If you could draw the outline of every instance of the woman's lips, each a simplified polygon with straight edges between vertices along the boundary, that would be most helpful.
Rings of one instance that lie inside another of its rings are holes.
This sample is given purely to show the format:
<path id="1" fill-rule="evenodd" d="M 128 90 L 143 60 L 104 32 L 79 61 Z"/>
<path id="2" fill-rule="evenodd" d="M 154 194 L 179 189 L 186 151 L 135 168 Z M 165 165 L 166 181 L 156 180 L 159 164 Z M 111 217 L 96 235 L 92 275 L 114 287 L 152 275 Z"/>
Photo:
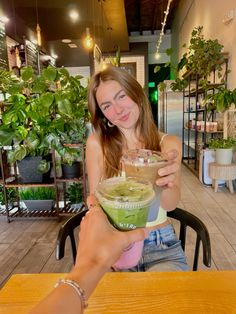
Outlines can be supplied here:
<path id="1" fill-rule="evenodd" d="M 120 118 L 119 120 L 123 122 L 128 120 L 130 113 L 129 113 L 125 115 Z"/>

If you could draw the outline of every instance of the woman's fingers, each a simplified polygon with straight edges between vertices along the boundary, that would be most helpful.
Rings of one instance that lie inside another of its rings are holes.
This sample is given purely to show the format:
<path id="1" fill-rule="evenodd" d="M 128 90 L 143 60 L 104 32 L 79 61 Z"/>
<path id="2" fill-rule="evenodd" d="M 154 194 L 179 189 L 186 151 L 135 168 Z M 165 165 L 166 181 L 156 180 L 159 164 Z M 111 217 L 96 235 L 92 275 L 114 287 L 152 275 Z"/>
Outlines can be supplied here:
<path id="1" fill-rule="evenodd" d="M 129 244 L 133 243 L 134 242 L 141 241 L 148 237 L 149 233 L 148 229 L 146 228 L 137 228 L 137 229 L 125 232 L 125 234 L 127 237 Z"/>

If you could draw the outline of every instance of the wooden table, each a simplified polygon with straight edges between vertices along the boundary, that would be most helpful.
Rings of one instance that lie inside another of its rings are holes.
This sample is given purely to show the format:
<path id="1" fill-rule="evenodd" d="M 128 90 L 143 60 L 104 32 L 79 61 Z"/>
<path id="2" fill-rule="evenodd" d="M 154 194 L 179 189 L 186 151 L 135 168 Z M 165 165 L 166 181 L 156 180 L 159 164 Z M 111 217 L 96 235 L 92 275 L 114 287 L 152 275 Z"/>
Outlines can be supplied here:
<path id="1" fill-rule="evenodd" d="M 104 314 L 156 314 L 160 314 L 199 313 L 216 314 L 223 313 L 227 314 L 236 313 L 236 271 L 198 271 L 198 272 L 140 273 L 107 273 L 97 287 L 89 301 L 89 306 L 85 313 Z M 47 295 L 59 278 L 63 277 L 63 274 L 21 274 L 12 276 L 0 292 L 0 314 L 25 314 L 42 298 Z"/>

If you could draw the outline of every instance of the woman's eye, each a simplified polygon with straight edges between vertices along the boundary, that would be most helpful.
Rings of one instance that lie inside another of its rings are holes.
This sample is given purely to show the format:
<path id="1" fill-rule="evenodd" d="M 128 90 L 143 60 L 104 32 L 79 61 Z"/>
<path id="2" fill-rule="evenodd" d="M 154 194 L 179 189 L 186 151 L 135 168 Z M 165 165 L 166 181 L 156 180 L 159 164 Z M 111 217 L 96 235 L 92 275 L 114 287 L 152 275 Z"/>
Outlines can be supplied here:
<path id="1" fill-rule="evenodd" d="M 108 110 L 110 106 L 111 105 L 106 105 L 101 109 L 104 111 Z"/>
<path id="2" fill-rule="evenodd" d="M 121 94 L 119 97 L 119 99 L 121 99 L 125 98 L 126 94 Z"/>

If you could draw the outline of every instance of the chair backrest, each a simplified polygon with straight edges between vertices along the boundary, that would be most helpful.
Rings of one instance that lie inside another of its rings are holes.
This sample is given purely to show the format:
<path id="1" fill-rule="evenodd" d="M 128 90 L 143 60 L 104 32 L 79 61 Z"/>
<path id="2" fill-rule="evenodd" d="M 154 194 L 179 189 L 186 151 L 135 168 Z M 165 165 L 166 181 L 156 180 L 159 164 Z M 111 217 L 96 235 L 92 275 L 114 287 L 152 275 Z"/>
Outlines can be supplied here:
<path id="1" fill-rule="evenodd" d="M 177 220 L 180 222 L 180 228 L 179 237 L 183 250 L 185 250 L 186 236 L 186 231 L 187 227 L 191 227 L 197 234 L 194 255 L 193 270 L 196 271 L 198 267 L 199 251 L 200 247 L 200 243 L 202 242 L 203 254 L 203 262 L 207 267 L 211 267 L 211 247 L 209 234 L 207 229 L 203 222 L 199 218 L 183 209 L 177 208 L 175 210 L 168 212 L 168 216 Z M 59 260 L 63 258 L 65 249 L 65 243 L 68 236 L 70 239 L 74 263 L 75 263 L 77 250 L 76 247 L 76 243 L 74 233 L 74 229 L 79 226 L 84 215 L 86 214 L 87 210 L 83 207 L 84 209 L 67 220 L 61 227 L 57 238 L 56 251 L 56 259 Z"/>
<path id="2" fill-rule="evenodd" d="M 196 231 L 197 236 L 196 237 L 194 256 L 193 267 L 193 271 L 197 271 L 198 266 L 200 243 L 202 243 L 203 255 L 203 262 L 205 266 L 210 267 L 211 265 L 211 246 L 209 233 L 205 225 L 199 218 L 187 211 L 180 208 L 176 208 L 175 210 L 168 212 L 168 216 L 177 220 L 180 222 L 180 226 L 179 237 L 183 250 L 185 250 L 186 237 L 186 233 L 187 227 L 191 227 L 192 229 Z"/>
<path id="3" fill-rule="evenodd" d="M 60 228 L 57 239 L 56 248 L 56 259 L 59 260 L 63 258 L 64 257 L 65 245 L 67 237 L 71 238 L 70 239 L 72 251 L 73 258 L 74 264 L 76 259 L 77 248 L 74 233 L 74 229 L 79 226 L 84 215 L 86 214 L 87 210 L 86 210 L 84 205 L 83 205 L 80 212 L 69 218 Z"/>

